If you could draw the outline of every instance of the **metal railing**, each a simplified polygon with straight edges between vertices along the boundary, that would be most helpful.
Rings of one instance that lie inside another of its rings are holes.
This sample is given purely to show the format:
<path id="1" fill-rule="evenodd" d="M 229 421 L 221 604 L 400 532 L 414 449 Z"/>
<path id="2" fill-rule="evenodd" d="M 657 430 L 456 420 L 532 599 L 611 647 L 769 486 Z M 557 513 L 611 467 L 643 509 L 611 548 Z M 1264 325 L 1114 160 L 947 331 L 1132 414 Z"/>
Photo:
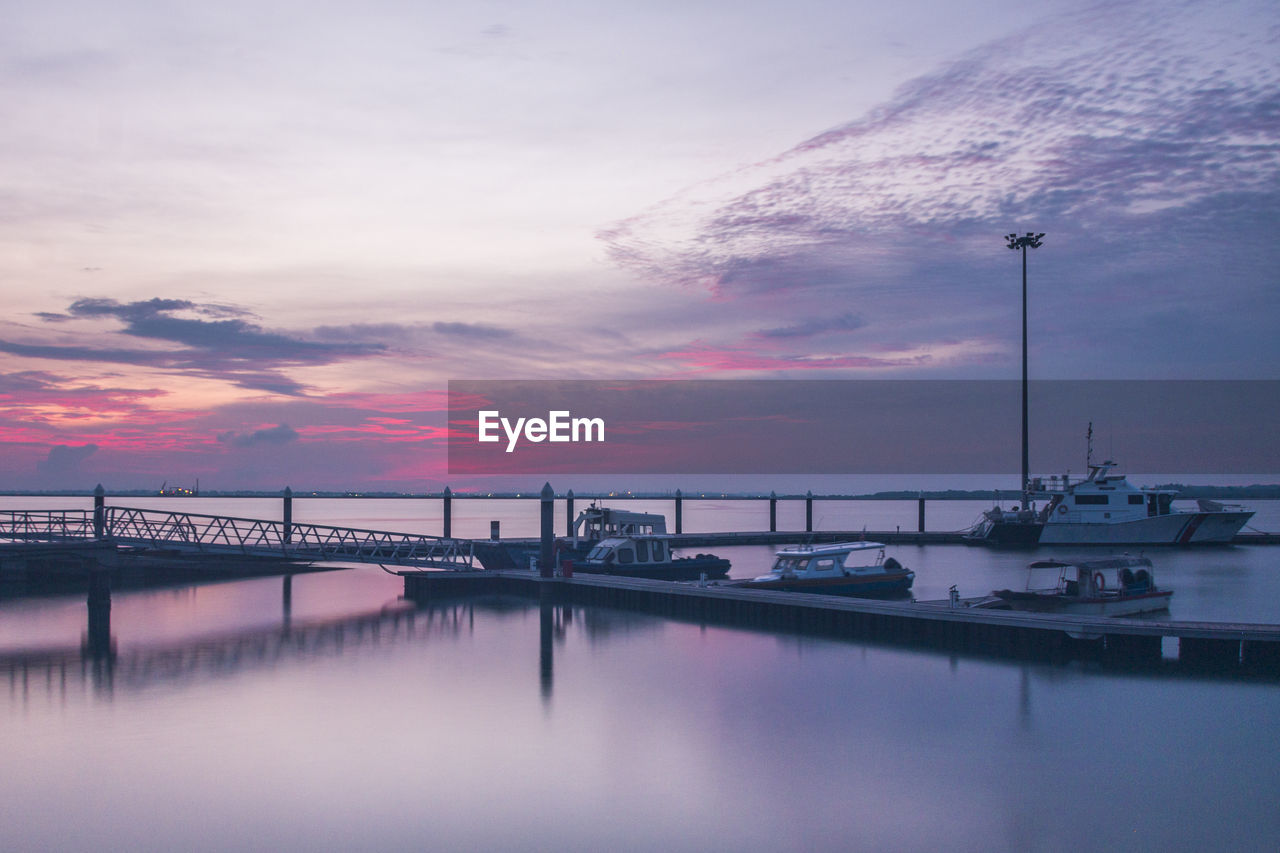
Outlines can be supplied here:
<path id="1" fill-rule="evenodd" d="M 88 510 L 0 510 L 0 539 L 43 542 L 90 539 L 94 537 L 93 512 Z"/>
<path id="2" fill-rule="evenodd" d="M 237 554 L 249 557 L 272 557 L 303 561 L 346 561 L 465 570 L 475 568 L 472 541 L 415 534 L 326 526 L 111 506 L 102 509 L 102 538 L 122 544 L 206 554 Z M 95 524 L 94 512 L 85 510 L 0 511 L 0 539 L 24 541 L 57 541 L 94 538 Z"/>

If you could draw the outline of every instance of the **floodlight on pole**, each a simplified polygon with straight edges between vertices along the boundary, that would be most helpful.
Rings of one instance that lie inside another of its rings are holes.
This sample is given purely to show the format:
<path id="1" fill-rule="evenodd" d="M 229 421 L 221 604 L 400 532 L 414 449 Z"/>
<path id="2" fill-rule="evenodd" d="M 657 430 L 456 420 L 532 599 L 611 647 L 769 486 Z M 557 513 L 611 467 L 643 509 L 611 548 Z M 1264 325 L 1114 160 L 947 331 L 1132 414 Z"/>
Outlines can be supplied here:
<path id="1" fill-rule="evenodd" d="M 1027 508 L 1030 492 L 1028 418 L 1028 333 L 1027 310 L 1027 248 L 1034 249 L 1040 247 L 1044 233 L 1026 232 L 1025 236 L 1019 236 L 1015 233 L 1006 235 L 1007 247 L 1012 250 L 1021 249 L 1022 255 L 1022 419 L 1021 468 L 1023 500 L 1023 509 Z"/>

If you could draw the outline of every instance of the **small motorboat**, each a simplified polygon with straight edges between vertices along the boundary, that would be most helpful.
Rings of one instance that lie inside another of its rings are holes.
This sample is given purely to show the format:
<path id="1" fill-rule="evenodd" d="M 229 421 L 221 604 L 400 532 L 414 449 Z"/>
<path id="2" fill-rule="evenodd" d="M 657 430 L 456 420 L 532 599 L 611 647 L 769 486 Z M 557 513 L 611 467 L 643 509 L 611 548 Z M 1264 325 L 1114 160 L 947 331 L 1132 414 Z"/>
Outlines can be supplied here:
<path id="1" fill-rule="evenodd" d="M 669 537 L 661 535 L 611 536 L 601 540 L 582 559 L 573 559 L 573 570 L 577 572 L 668 580 L 693 580 L 726 578 L 731 567 L 730 561 L 710 554 L 698 554 L 692 557 L 677 557 Z"/>
<path id="2" fill-rule="evenodd" d="M 796 546 L 776 551 L 774 564 L 769 573 L 752 579 L 742 585 L 747 588 L 780 590 L 867 597 L 905 595 L 912 585 L 915 575 L 892 557 L 886 559 L 883 543 L 862 541 L 814 546 Z"/>
<path id="3" fill-rule="evenodd" d="M 1103 558 L 1070 560 L 1043 560 L 1030 563 L 1027 589 L 1022 591 L 996 590 L 992 595 L 1010 609 L 1015 610 L 1115 616 L 1167 610 L 1173 591 L 1156 588 L 1150 558 L 1122 555 Z M 1050 587 L 1033 588 L 1039 570 L 1057 570 L 1057 583 Z"/>

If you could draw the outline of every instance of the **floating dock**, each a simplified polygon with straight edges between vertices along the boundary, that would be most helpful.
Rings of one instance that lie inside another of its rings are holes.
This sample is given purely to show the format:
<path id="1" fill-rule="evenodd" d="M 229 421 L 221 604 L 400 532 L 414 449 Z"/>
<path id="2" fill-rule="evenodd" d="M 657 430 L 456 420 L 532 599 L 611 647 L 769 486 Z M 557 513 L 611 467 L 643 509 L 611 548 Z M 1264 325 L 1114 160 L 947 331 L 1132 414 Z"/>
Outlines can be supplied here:
<path id="1" fill-rule="evenodd" d="M 1280 626 L 1268 625 L 1171 621 L 1019 612 L 950 606 L 948 602 L 892 601 L 746 589 L 709 583 L 676 583 L 635 578 L 580 574 L 573 577 L 543 578 L 525 571 L 443 572 L 402 572 L 406 597 L 420 603 L 454 596 L 497 594 L 533 596 L 545 601 L 635 609 L 674 618 L 764 629 L 808 633 L 1044 661 L 1093 660 L 1128 666 L 1166 666 L 1165 638 L 1176 639 L 1178 667 L 1202 673 L 1280 676 Z"/>

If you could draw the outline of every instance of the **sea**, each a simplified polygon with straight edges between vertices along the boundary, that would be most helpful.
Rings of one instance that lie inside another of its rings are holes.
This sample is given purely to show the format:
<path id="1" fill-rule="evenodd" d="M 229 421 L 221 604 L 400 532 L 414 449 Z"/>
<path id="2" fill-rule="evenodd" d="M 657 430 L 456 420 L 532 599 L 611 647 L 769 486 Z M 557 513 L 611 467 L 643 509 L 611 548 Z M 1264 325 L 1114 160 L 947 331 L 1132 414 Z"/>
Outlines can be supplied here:
<path id="1" fill-rule="evenodd" d="M 0 850 L 23 850 L 984 851 L 1280 849 L 1280 683 L 1270 680 L 1115 670 L 1084 662 L 1044 664 L 697 623 L 602 607 L 549 606 L 514 597 L 457 598 L 414 609 L 402 600 L 403 581 L 374 565 L 313 573 L 113 590 L 110 609 L 111 659 L 89 654 L 85 593 L 0 597 L 0 811 Z M 1280 546 L 1251 545 L 1187 550 L 1149 549 L 1158 583 L 1175 590 L 1168 619 L 1280 624 Z M 965 597 L 1025 583 L 1027 561 L 1063 551 L 1003 552 L 962 545 L 897 546 L 889 552 L 916 572 L 915 597 L 944 599 L 953 584 Z M 294 522 L 437 534 L 442 525 L 440 500 L 294 498 Z M 816 501 L 814 527 L 830 530 L 915 530 L 916 501 Z M 486 538 L 493 519 L 507 536 L 537 535 L 537 500 L 454 499 L 453 534 Z M 767 501 L 685 500 L 685 531 L 768 529 Z M 279 498 L 108 498 L 110 504 L 253 518 L 281 518 Z M 927 530 L 969 527 L 989 502 L 928 501 Z M 772 548 L 715 548 L 733 562 L 733 578 L 766 571 Z M 89 498 L 0 498 L 0 509 L 88 508 Z M 1251 501 L 1256 530 L 1280 531 L 1280 502 Z M 779 529 L 804 530 L 804 501 L 780 502 Z M 671 501 L 609 501 L 610 506 L 665 513 L 674 528 Z M 556 532 L 565 527 L 563 502 L 557 502 Z"/>

